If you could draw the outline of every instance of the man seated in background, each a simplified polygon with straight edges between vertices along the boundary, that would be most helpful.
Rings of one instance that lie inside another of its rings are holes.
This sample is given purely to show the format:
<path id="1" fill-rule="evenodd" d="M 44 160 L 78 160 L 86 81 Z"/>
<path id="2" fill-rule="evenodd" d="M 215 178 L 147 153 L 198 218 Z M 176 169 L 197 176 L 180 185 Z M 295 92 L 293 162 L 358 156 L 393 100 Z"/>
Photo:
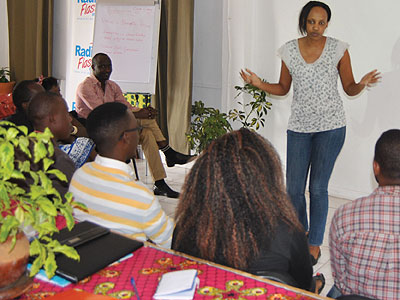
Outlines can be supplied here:
<path id="1" fill-rule="evenodd" d="M 112 70 L 112 63 L 110 58 L 104 53 L 97 53 L 92 60 L 92 68 L 93 74 L 85 79 L 77 88 L 76 97 L 76 110 L 80 118 L 87 118 L 90 112 L 98 106 L 107 102 L 121 102 L 133 111 L 139 125 L 143 128 L 139 133 L 139 142 L 142 146 L 155 184 L 153 189 L 155 194 L 175 198 L 179 198 L 179 193 L 171 189 L 164 180 L 167 176 L 159 154 L 159 150 L 162 150 L 165 155 L 167 164 L 170 168 L 176 164 L 184 164 L 194 159 L 194 156 L 182 154 L 171 148 L 162 133 L 155 119 L 157 115 L 157 111 L 151 107 L 140 109 L 136 108 L 129 104 L 123 95 L 121 88 L 113 81 L 109 80 Z"/>
<path id="2" fill-rule="evenodd" d="M 67 192 L 69 183 L 75 170 L 75 165 L 68 155 L 59 149 L 58 145 L 58 141 L 68 138 L 71 132 L 71 119 L 68 113 L 64 99 L 60 96 L 56 94 L 48 92 L 40 92 L 34 96 L 29 105 L 27 111 L 28 117 L 35 131 L 43 132 L 47 128 L 49 128 L 53 134 L 55 161 L 54 167 L 65 174 L 68 182 L 65 183 L 53 184 L 55 188 L 59 191 L 62 196 Z"/>
<path id="3" fill-rule="evenodd" d="M 373 172 L 379 185 L 371 195 L 356 200 L 337 209 L 332 220 L 329 238 L 331 266 L 335 284 L 328 296 L 333 297 L 344 295 L 355 294 L 381 300 L 397 299 L 400 294 L 400 130 L 394 129 L 383 133 L 376 143 L 373 165 Z"/>
<path id="4" fill-rule="evenodd" d="M 37 94 L 44 91 L 43 87 L 39 84 L 33 80 L 25 80 L 16 84 L 13 90 L 12 96 L 13 98 L 13 102 L 16 107 L 16 113 L 6 118 L 6 120 L 11 122 L 18 126 L 22 125 L 27 127 L 29 132 L 33 132 L 33 127 L 27 116 L 27 112 L 29 104 L 33 97 Z"/>
<path id="5" fill-rule="evenodd" d="M 156 197 L 140 181 L 135 181 L 133 168 L 125 162 L 135 155 L 139 139 L 140 128 L 132 112 L 122 103 L 112 102 L 100 105 L 91 112 L 86 121 L 86 126 L 89 136 L 97 146 L 98 154 L 94 162 L 87 163 L 75 172 L 71 182 L 69 190 L 73 193 L 75 200 L 84 203 L 88 208 L 88 213 L 76 209 L 75 216 L 79 221 L 87 220 L 109 228 L 127 236 L 141 240 L 149 239 L 163 247 L 170 248 L 174 223 L 172 219 L 168 217 L 162 209 Z"/>

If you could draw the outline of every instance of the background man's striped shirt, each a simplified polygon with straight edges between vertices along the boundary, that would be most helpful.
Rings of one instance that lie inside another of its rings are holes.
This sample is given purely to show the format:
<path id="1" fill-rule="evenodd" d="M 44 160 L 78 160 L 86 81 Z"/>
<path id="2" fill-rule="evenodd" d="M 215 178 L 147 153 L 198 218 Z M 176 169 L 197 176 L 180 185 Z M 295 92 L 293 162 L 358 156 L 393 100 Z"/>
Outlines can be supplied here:
<path id="1" fill-rule="evenodd" d="M 134 174 L 133 170 L 129 165 L 117 160 L 106 158 L 98 155 L 94 162 L 87 163 L 75 172 L 71 181 L 69 191 L 73 193 L 75 200 L 86 204 L 89 210 L 88 213 L 75 209 L 75 218 L 80 221 L 87 220 L 109 228 L 127 236 L 140 240 L 151 239 L 154 243 L 170 249 L 174 223 L 173 219 L 169 218 L 162 209 L 158 200 L 151 191 L 140 182 L 134 180 Z"/>

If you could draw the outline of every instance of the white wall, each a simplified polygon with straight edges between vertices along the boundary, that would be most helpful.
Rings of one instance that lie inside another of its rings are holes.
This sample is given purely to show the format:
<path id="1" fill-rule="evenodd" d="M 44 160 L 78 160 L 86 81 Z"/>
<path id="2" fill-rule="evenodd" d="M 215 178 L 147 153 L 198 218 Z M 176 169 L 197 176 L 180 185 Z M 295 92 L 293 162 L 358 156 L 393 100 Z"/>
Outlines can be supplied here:
<path id="1" fill-rule="evenodd" d="M 9 67 L 9 45 L 8 40 L 9 42 L 8 27 L 8 21 L 7 4 L 7 0 L 0 0 L 0 29 L 1 27 L 0 34 L 0 41 L 2 41 L 0 44 L 0 67 Z"/>
<path id="2" fill-rule="evenodd" d="M 60 80 L 60 86 L 62 95 L 66 96 L 66 88 L 67 60 L 68 55 L 67 53 L 68 45 L 70 44 L 68 40 L 68 31 L 70 28 L 69 20 L 70 8 L 70 1 L 60 0 L 54 0 L 54 8 L 53 31 L 54 32 L 53 39 L 53 76 Z"/>
<path id="3" fill-rule="evenodd" d="M 195 0 L 194 23 L 194 40 L 193 63 L 193 87 L 192 96 L 193 102 L 200 100 L 204 102 L 206 106 L 210 106 L 221 109 L 222 75 L 222 24 L 221 20 L 222 12 L 222 1 L 208 0 Z"/>
<path id="4" fill-rule="evenodd" d="M 398 13 L 400 9 L 400 0 L 352 0 L 344 1 L 326 0 L 332 11 L 332 18 L 326 33 L 349 43 L 355 80 L 359 81 L 365 73 L 375 68 L 379 69 L 383 76 L 381 83 L 351 100 L 342 93 L 347 117 L 347 135 L 344 147 L 339 157 L 330 182 L 329 191 L 331 195 L 352 199 L 370 193 L 376 185 L 371 168 L 375 142 L 381 133 L 390 128 L 400 128 L 400 119 L 398 115 L 400 103 L 400 27 L 398 23 Z M 297 29 L 298 15 L 302 6 L 309 1 L 277 0 L 222 0 L 222 18 L 203 14 L 201 20 L 196 14 L 195 32 L 204 36 L 196 36 L 196 40 L 202 40 L 202 45 L 195 44 L 195 56 L 199 55 L 205 44 L 215 43 L 215 32 L 209 32 L 209 28 L 220 28 L 222 22 L 222 53 L 217 46 L 213 49 L 208 46 L 209 53 L 201 53 L 216 62 L 221 55 L 222 67 L 222 93 L 221 103 L 215 102 L 227 111 L 235 105 L 233 99 L 236 93 L 233 87 L 238 84 L 243 84 L 238 74 L 241 68 L 248 67 L 270 82 L 278 81 L 280 69 L 280 61 L 276 54 L 277 48 L 285 42 L 299 36 Z M 286 158 L 286 130 L 292 95 L 290 91 L 287 96 L 272 100 L 273 108 L 267 119 L 266 128 L 259 131 L 275 145 L 284 165 Z M 194 67 L 194 78 L 206 78 L 211 74 L 208 68 Z M 213 11 L 214 1 L 197 0 L 196 5 L 201 2 L 203 12 Z M 207 97 L 207 86 L 203 85 L 202 95 Z"/>

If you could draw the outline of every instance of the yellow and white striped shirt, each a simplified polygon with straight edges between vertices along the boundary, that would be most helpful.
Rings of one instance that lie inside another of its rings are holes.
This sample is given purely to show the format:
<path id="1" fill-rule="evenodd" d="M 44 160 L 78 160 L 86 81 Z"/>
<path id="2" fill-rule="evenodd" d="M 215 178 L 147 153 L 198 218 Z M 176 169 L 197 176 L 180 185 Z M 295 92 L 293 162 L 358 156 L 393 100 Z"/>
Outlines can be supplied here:
<path id="1" fill-rule="evenodd" d="M 75 172 L 70 183 L 69 191 L 73 194 L 75 200 L 85 204 L 88 208 L 88 213 L 75 209 L 75 218 L 80 221 L 87 220 L 108 228 L 132 238 L 140 240 L 145 240 L 148 238 L 160 246 L 167 248 L 171 248 L 171 242 L 174 225 L 173 219 L 168 217 L 162 209 L 158 200 L 151 191 L 140 182 L 134 180 L 134 173 L 132 168 L 126 163 L 97 155 L 94 162 L 87 163 Z"/>

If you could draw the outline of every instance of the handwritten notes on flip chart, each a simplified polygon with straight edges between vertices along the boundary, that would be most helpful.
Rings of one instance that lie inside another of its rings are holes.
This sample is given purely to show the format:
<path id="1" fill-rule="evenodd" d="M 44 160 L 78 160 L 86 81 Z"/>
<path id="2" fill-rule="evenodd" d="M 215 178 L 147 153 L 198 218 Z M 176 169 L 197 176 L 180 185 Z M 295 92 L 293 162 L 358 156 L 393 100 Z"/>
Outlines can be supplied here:
<path id="1" fill-rule="evenodd" d="M 108 54 L 112 60 L 113 68 L 111 79 L 118 82 L 149 83 L 155 78 L 155 71 L 157 51 L 154 51 L 154 47 L 158 48 L 158 29 L 155 30 L 155 20 L 156 6 L 152 5 L 148 6 L 120 5 L 122 6 L 110 5 L 102 5 L 96 7 L 96 14 L 94 36 L 94 53 L 102 52 Z"/>

